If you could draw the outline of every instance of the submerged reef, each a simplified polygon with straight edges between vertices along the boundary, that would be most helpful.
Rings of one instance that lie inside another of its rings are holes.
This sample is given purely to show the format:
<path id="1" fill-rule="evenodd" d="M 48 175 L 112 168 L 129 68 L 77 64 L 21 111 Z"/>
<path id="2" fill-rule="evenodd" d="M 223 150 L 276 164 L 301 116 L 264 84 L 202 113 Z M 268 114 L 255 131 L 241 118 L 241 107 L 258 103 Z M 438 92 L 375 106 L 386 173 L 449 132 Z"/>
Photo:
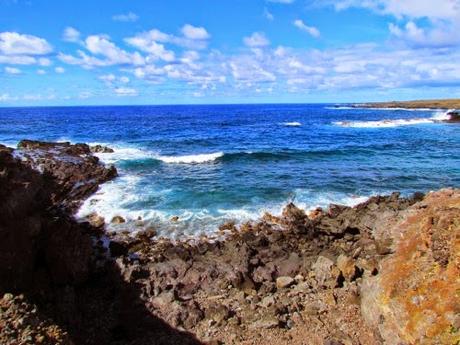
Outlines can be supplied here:
<path id="1" fill-rule="evenodd" d="M 403 198 L 397 193 L 372 198 L 354 208 L 334 205 L 308 213 L 292 204 L 287 205 L 280 216 L 266 214 L 260 219 L 240 225 L 231 222 L 221 225 L 219 240 L 201 238 L 188 242 L 157 238 L 155 229 L 148 228 L 132 233 L 105 233 L 103 222 L 94 214 L 88 222 L 76 222 L 74 215 L 82 201 L 97 190 L 99 185 L 116 177 L 116 168 L 102 165 L 92 153 L 110 148 L 91 148 L 85 144 L 53 143 L 22 141 L 15 150 L 0 145 L 0 298 L 0 344 L 345 344 L 457 344 L 460 340 L 460 190 L 449 189 Z"/>

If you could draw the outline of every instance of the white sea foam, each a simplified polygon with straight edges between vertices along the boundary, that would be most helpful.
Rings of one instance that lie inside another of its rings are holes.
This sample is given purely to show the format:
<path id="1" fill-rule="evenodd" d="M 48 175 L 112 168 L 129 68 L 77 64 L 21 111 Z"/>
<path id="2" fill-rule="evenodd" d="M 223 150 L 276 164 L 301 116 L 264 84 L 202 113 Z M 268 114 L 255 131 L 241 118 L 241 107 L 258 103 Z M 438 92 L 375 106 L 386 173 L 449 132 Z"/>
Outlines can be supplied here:
<path id="1" fill-rule="evenodd" d="M 297 127 L 302 126 L 302 123 L 298 122 L 286 122 L 282 123 L 283 126 L 292 127 Z"/>
<path id="2" fill-rule="evenodd" d="M 203 154 L 190 155 L 178 156 L 155 156 L 154 158 L 161 161 L 165 163 L 176 164 L 194 164 L 210 162 L 214 161 L 219 158 L 225 154 L 222 152 L 215 152 L 217 153 Z"/>
<path id="3" fill-rule="evenodd" d="M 399 119 L 387 119 L 375 121 L 337 121 L 332 124 L 343 127 L 360 128 L 385 128 L 416 125 L 423 124 L 430 124 L 445 121 L 450 119 L 450 116 L 448 115 L 449 111 L 445 112 L 436 112 L 432 117 L 428 118 Z"/>

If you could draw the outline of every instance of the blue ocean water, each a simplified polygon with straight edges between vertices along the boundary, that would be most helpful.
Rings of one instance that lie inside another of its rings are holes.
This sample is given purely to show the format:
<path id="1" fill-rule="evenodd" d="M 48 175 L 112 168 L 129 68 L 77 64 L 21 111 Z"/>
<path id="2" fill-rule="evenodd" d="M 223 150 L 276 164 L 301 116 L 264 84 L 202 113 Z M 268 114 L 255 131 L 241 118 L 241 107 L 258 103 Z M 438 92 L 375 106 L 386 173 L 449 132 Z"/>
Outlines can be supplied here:
<path id="1" fill-rule="evenodd" d="M 214 231 L 222 221 L 233 219 L 239 221 L 257 217 L 266 211 L 278 214 L 287 202 L 292 201 L 307 209 L 332 203 L 357 204 L 370 195 L 400 191 L 406 194 L 418 191 L 426 192 L 444 187 L 460 187 L 460 125 L 437 122 L 444 113 L 431 110 L 408 111 L 402 110 L 341 108 L 330 105 L 198 105 L 190 106 L 63 107 L 17 108 L 0 108 L 0 142 L 11 146 L 24 138 L 41 140 L 101 143 L 114 148 L 116 153 L 98 155 L 104 162 L 116 165 L 120 173 L 120 178 L 103 186 L 98 193 L 89 199 L 79 212 L 81 217 L 96 211 L 108 220 L 115 215 L 120 215 L 131 221 L 141 218 L 147 223 L 157 227 L 169 236 L 195 235 Z M 180 216 L 178 223 L 170 222 L 172 215 Z"/>

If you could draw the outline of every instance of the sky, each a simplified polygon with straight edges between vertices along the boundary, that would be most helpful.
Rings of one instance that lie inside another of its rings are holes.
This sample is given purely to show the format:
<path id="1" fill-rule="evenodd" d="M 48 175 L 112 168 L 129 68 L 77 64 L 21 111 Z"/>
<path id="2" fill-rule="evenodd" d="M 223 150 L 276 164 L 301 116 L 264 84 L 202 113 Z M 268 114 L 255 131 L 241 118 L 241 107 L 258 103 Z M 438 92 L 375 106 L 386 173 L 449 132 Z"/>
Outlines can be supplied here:
<path id="1" fill-rule="evenodd" d="M 166 0 L 85 0 L 73 1 L 51 0 L 0 0 L 0 106 L 119 105 L 151 104 L 296 103 L 332 103 L 460 97 L 460 0 Z"/>

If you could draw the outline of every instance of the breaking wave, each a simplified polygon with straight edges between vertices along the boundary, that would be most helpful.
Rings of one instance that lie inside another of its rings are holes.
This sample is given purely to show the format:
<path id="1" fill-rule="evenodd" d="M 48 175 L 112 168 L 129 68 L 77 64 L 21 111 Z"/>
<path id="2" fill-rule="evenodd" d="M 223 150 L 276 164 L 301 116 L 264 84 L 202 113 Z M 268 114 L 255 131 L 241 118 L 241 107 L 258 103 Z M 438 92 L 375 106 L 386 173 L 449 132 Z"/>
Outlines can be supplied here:
<path id="1" fill-rule="evenodd" d="M 360 128 L 387 128 L 403 126 L 409 126 L 423 124 L 429 124 L 447 121 L 450 119 L 449 111 L 443 112 L 438 112 L 430 118 L 423 118 L 401 119 L 388 119 L 373 121 L 341 121 L 333 122 L 333 124 L 341 127 Z"/>

